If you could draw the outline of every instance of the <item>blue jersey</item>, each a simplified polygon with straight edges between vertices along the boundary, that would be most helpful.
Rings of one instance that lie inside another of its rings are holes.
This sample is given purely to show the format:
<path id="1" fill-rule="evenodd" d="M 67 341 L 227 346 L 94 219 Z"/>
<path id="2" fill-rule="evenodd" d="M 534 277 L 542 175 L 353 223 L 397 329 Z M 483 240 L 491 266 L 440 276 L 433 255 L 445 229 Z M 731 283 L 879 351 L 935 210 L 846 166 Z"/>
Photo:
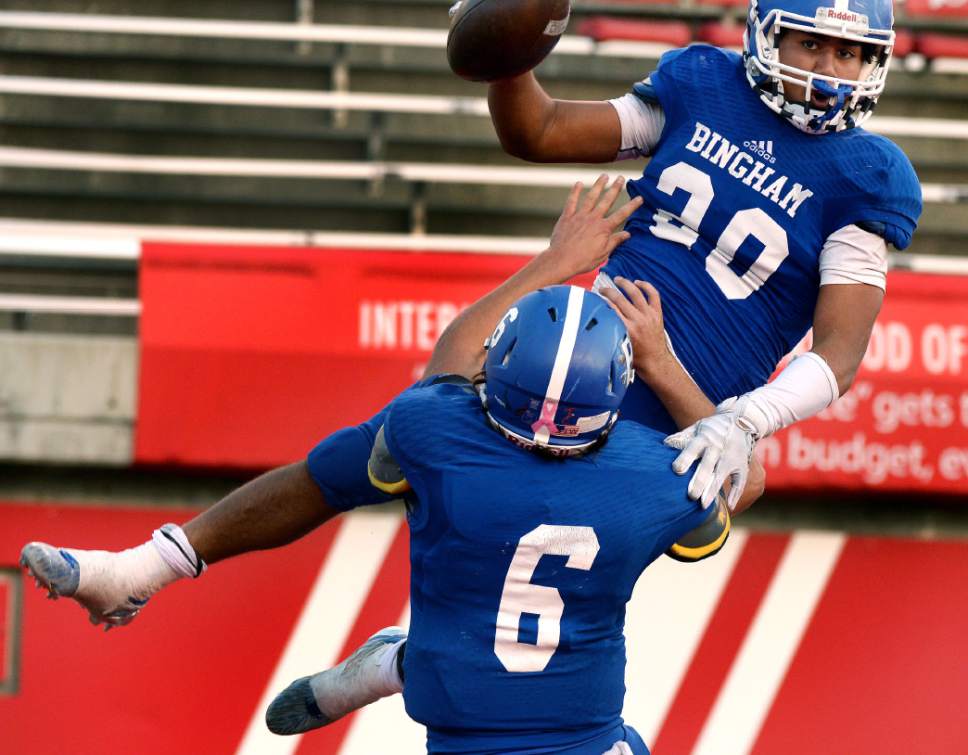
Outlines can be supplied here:
<path id="1" fill-rule="evenodd" d="M 306 460 L 308 472 L 323 494 L 327 504 L 340 511 L 345 512 L 361 506 L 386 503 L 399 497 L 386 494 L 373 487 L 367 473 L 367 463 L 377 433 L 384 422 L 388 407 L 383 407 L 379 412 L 361 424 L 340 429 L 319 442 L 309 453 Z M 435 378 L 431 377 L 415 382 L 411 388 L 433 384 Z"/>
<path id="2" fill-rule="evenodd" d="M 306 460 L 308 472 L 322 492 L 327 504 L 340 511 L 348 511 L 361 506 L 385 503 L 397 497 L 383 493 L 372 486 L 368 478 L 366 464 L 372 449 L 374 439 L 385 418 L 385 408 L 361 425 L 344 428 L 326 437 L 311 450 Z"/>
<path id="3" fill-rule="evenodd" d="M 675 452 L 662 444 L 662 434 L 635 423 L 620 423 L 604 447 L 579 458 L 551 459 L 522 450 L 490 428 L 476 393 L 467 385 L 445 383 L 408 389 L 391 404 L 384 424 L 387 447 L 412 485 L 413 501 L 408 514 L 411 533 L 411 625 L 405 660 L 405 704 L 411 717 L 427 726 L 430 752 L 562 752 L 599 755 L 622 737 L 625 654 L 623 630 L 625 605 L 641 572 L 680 537 L 700 524 L 708 514 L 686 496 L 687 479 L 670 471 Z"/>
<path id="4" fill-rule="evenodd" d="M 826 237 L 852 223 L 879 234 L 897 248 L 907 248 L 921 210 L 920 186 L 908 159 L 893 142 L 858 128 L 821 136 L 803 133 L 764 106 L 747 81 L 740 56 L 715 47 L 696 45 L 664 54 L 655 73 L 633 90 L 642 98 L 662 105 L 665 126 L 643 177 L 629 184 L 629 192 L 645 201 L 625 227 L 633 236 L 614 252 L 604 270 L 608 275 L 649 280 L 662 295 L 665 325 L 679 360 L 714 403 L 764 384 L 780 361 L 810 329 L 820 282 L 818 259 Z M 623 415 L 669 431 L 676 429 L 666 412 L 643 384 L 632 385 L 623 405 Z"/>

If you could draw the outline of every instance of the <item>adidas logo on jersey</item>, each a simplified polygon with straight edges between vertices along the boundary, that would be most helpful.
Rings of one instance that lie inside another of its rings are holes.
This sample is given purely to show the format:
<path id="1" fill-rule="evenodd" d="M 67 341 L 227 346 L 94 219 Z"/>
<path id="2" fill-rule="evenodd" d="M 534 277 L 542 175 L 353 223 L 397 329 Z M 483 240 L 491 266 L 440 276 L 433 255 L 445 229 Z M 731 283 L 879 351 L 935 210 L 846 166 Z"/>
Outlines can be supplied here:
<path id="1" fill-rule="evenodd" d="M 773 140 L 761 141 L 746 140 L 742 145 L 751 152 L 770 164 L 773 164 L 777 161 L 773 154 Z"/>
<path id="2" fill-rule="evenodd" d="M 779 174 L 775 168 L 768 165 L 777 163 L 772 153 L 773 142 L 748 140 L 741 145 L 750 151 L 742 151 L 739 144 L 734 144 L 719 133 L 697 121 L 694 133 L 685 148 L 717 167 L 776 204 L 793 219 L 802 204 L 814 195 L 813 191 L 785 175 Z M 762 159 L 757 160 L 754 154 Z"/>

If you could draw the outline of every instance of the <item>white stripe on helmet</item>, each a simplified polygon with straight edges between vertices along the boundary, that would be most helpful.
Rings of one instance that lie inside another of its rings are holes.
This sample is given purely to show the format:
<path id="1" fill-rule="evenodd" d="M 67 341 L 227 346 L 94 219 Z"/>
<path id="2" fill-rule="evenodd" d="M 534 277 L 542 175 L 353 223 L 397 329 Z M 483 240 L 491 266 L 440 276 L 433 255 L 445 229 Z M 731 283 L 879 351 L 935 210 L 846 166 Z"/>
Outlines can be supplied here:
<path id="1" fill-rule="evenodd" d="M 576 286 L 570 286 L 568 300 L 563 329 L 542 408 L 542 417 L 554 417 L 574 350 L 580 324 L 582 306 L 585 290 Z M 534 441 L 541 444 L 548 444 L 550 432 L 547 424 L 543 424 L 535 433 Z"/>

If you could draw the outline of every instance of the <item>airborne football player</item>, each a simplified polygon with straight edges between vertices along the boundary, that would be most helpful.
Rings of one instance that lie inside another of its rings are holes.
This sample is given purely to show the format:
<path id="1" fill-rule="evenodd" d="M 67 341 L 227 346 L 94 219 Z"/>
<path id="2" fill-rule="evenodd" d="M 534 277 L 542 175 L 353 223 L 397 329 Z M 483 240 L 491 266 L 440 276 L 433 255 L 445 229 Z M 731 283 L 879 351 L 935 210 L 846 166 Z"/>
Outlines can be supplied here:
<path id="1" fill-rule="evenodd" d="M 891 0 L 753 0 L 749 8 L 743 56 L 702 44 L 664 54 L 656 70 L 623 97 L 602 103 L 550 99 L 531 72 L 491 81 L 489 95 L 492 120 L 507 152 L 531 161 L 595 163 L 642 156 L 651 158 L 642 178 L 630 183 L 629 193 L 643 202 L 625 226 L 630 238 L 614 251 L 595 284 L 602 291 L 620 278 L 648 279 L 662 295 L 669 348 L 705 395 L 722 402 L 716 413 L 678 435 L 687 445 L 673 466 L 682 474 L 700 456 L 688 493 L 708 504 L 755 440 L 819 412 L 849 389 L 864 353 L 885 292 L 888 243 L 901 250 L 909 245 L 921 211 L 921 189 L 909 160 L 893 142 L 862 129 L 884 88 L 894 39 Z M 561 13 L 555 0 L 508 3 L 468 0 L 457 10 L 448 55 L 466 67 L 470 78 L 489 79 L 488 66 L 506 73 L 520 62 L 460 50 L 473 25 L 486 29 L 485 14 L 500 15 L 510 7 L 544 7 L 548 14 Z M 681 375 L 672 369 L 628 388 L 621 417 L 671 432 Z M 324 703 L 353 692 L 357 706 L 387 693 L 346 675 L 349 665 L 376 651 L 365 645 L 345 664 L 313 676 Z M 813 347 L 765 385 L 780 359 L 813 327 Z M 300 688 L 293 686 L 282 696 L 281 709 Z M 528 48 L 518 57 L 536 62 Z M 552 46 L 542 41 L 537 59 Z"/>
<path id="2" fill-rule="evenodd" d="M 642 177 L 629 183 L 629 193 L 645 201 L 625 226 L 632 236 L 612 254 L 596 284 L 605 287 L 614 276 L 650 281 L 662 295 L 666 328 L 673 352 L 704 393 L 718 403 L 737 396 L 701 425 L 678 469 L 704 455 L 689 492 L 709 501 L 727 474 L 716 463 L 726 444 L 746 434 L 758 439 L 822 410 L 849 389 L 864 354 L 885 290 L 888 244 L 902 250 L 909 245 L 921 211 L 921 188 L 909 160 L 893 142 L 862 129 L 884 88 L 894 40 L 891 0 L 753 0 L 749 8 L 743 55 L 701 44 L 663 54 L 656 70 L 624 96 L 602 103 L 551 99 L 530 72 L 489 84 L 489 107 L 498 136 L 507 152 L 530 161 L 597 163 L 642 156 L 651 157 Z M 658 399 L 665 387 L 661 382 L 631 387 L 622 415 L 672 433 L 676 426 Z M 771 384 L 765 385 L 780 360 L 813 327 L 812 350 L 793 360 Z M 482 0 L 466 23 L 486 12 Z M 550 7 L 553 3 L 519 1 L 518 5 Z M 488 8 L 495 15 L 502 4 L 490 2 Z"/>
<path id="3" fill-rule="evenodd" d="M 21 561 L 52 597 L 70 597 L 87 611 L 92 623 L 113 627 L 131 623 L 155 593 L 180 578 L 198 578 L 209 565 L 252 550 L 277 547 L 298 538 L 343 511 L 391 499 L 404 490 L 393 470 L 406 470 L 416 492 L 407 513 L 412 535 L 414 617 L 421 627 L 410 636 L 393 627 L 376 633 L 342 666 L 297 681 L 279 696 L 266 717 L 273 731 L 292 734 L 323 726 L 367 703 L 403 689 L 401 670 L 413 668 L 407 694 L 414 716 L 431 728 L 433 739 L 457 746 L 487 740 L 486 750 L 512 752 L 525 740 L 560 746 L 642 753 L 645 745 L 620 719 L 623 695 L 624 641 L 621 619 L 625 602 L 641 570 L 667 548 L 677 559 L 696 560 L 716 553 L 728 536 L 730 517 L 723 498 L 706 510 L 686 497 L 686 481 L 669 470 L 674 453 L 661 445 L 664 434 L 629 422 L 613 427 L 633 372 L 647 377 L 651 362 L 668 359 L 657 292 L 646 283 L 616 279 L 625 296 L 608 289 L 601 296 L 572 287 L 547 288 L 597 268 L 628 235 L 620 228 L 642 200 L 634 199 L 608 214 L 624 183 L 601 179 L 582 196 L 580 184 L 573 189 L 547 249 L 453 321 L 435 347 L 424 378 L 397 403 L 362 424 L 336 432 L 315 447 L 306 460 L 263 474 L 182 526 L 165 524 L 144 544 L 118 553 L 28 543 Z M 678 393 L 669 410 L 683 427 L 710 413 L 714 407 L 674 362 L 664 368 L 678 370 Z M 469 547 L 467 560 L 433 562 L 435 533 L 450 526 L 441 506 L 446 500 L 461 523 L 480 521 L 462 537 L 452 531 L 447 548 Z M 536 564 L 534 584 L 527 559 L 543 554 L 577 558 L 552 588 L 541 585 L 546 565 Z M 439 663 L 421 655 L 463 623 L 474 636 L 474 647 L 449 647 Z M 504 684 L 518 696 L 549 686 L 542 706 L 530 708 L 519 721 L 510 697 L 492 706 Z M 602 696 L 577 714 L 565 691 L 587 688 L 587 667 L 597 668 Z M 762 492 L 762 471 L 754 462 L 751 484 L 742 486 L 741 510 Z M 528 615 L 541 615 L 537 645 L 518 640 L 518 627 L 530 627 Z M 486 360 L 484 400 L 468 385 Z M 438 686 L 434 682 L 444 668 L 458 670 L 465 657 L 473 663 Z M 456 495 L 438 496 L 430 478 L 447 479 Z M 481 692 L 458 701 L 452 691 L 470 685 Z M 479 717 L 467 721 L 459 712 L 482 704 Z M 541 658 L 549 671 L 534 675 Z M 444 697 L 455 702 L 449 710 L 438 703 Z M 745 474 L 749 448 L 739 460 Z M 481 726 L 502 731 L 492 738 Z M 540 494 L 526 485 L 540 480 Z M 543 730 L 531 738 L 529 726 Z"/>

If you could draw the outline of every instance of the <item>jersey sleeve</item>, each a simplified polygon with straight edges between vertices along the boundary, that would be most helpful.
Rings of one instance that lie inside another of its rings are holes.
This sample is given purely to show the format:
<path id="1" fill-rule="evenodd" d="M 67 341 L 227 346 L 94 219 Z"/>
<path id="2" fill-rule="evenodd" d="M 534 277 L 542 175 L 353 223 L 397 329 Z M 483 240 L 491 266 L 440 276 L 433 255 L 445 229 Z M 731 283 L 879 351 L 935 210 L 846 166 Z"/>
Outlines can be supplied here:
<path id="1" fill-rule="evenodd" d="M 380 491 L 372 485 L 368 475 L 368 462 L 375 437 L 384 422 L 387 412 L 386 407 L 369 420 L 361 424 L 339 430 L 318 443 L 309 453 L 307 459 L 309 473 L 322 492 L 328 504 L 343 512 L 362 506 L 388 502 L 395 497 Z"/>
<path id="2" fill-rule="evenodd" d="M 852 177 L 854 196 L 840 197 L 832 212 L 833 228 L 838 229 L 852 224 L 878 236 L 901 251 L 909 246 L 922 210 L 922 196 L 920 182 L 907 156 L 895 145 L 884 137 L 869 135 L 873 146 L 865 165 L 857 167 Z"/>
<path id="3" fill-rule="evenodd" d="M 389 407 L 383 427 L 384 438 L 387 454 L 398 468 L 408 487 L 418 501 L 425 497 L 427 478 L 432 472 L 423 442 L 426 432 L 424 423 L 427 422 L 428 408 L 434 400 L 434 390 L 430 387 L 417 387 L 402 393 Z"/>
<path id="4" fill-rule="evenodd" d="M 373 486 L 385 493 L 399 495 L 410 491 L 411 487 L 401 467 L 389 450 L 386 441 L 385 427 L 381 426 L 376 436 L 368 463 L 368 476 Z"/>
<path id="5" fill-rule="evenodd" d="M 679 90 L 684 66 L 688 62 L 684 57 L 688 58 L 687 52 L 688 47 L 669 51 L 662 55 L 655 71 L 650 74 L 648 78 L 633 87 L 633 94 L 645 102 L 651 102 L 660 106 L 667 120 L 677 121 L 686 115 Z"/>
<path id="6" fill-rule="evenodd" d="M 309 473 L 320 489 L 329 505 L 343 512 L 362 506 L 385 503 L 397 497 L 381 491 L 372 484 L 369 475 L 368 464 L 377 434 L 386 421 L 389 405 L 368 420 L 358 425 L 339 430 L 318 443 L 308 454 L 307 461 Z M 434 378 L 426 378 L 412 385 L 407 391 L 432 384 Z"/>
<path id="7" fill-rule="evenodd" d="M 888 262 L 886 241 L 880 236 L 865 230 L 855 225 L 850 225 L 838 230 L 829 236 L 824 244 L 819 259 L 820 285 L 865 283 L 885 291 Z"/>
<path id="8" fill-rule="evenodd" d="M 688 47 L 671 50 L 662 55 L 655 71 L 644 81 L 632 88 L 633 92 L 646 101 L 651 97 L 655 98 L 664 113 L 667 126 L 676 127 L 690 118 L 690 103 L 701 101 L 720 89 L 725 78 L 735 75 L 738 58 L 736 54 L 706 44 L 693 44 Z"/>
<path id="9" fill-rule="evenodd" d="M 665 115 L 652 90 L 648 79 L 636 84 L 631 92 L 622 97 L 609 101 L 617 112 L 621 125 L 622 133 L 621 144 L 617 159 L 633 159 L 651 155 L 659 141 L 665 124 Z"/>

